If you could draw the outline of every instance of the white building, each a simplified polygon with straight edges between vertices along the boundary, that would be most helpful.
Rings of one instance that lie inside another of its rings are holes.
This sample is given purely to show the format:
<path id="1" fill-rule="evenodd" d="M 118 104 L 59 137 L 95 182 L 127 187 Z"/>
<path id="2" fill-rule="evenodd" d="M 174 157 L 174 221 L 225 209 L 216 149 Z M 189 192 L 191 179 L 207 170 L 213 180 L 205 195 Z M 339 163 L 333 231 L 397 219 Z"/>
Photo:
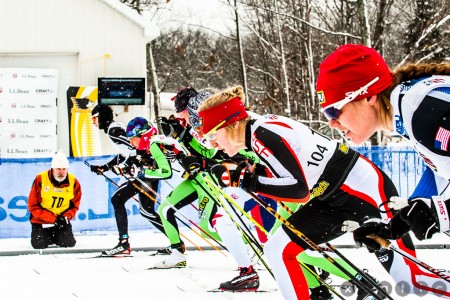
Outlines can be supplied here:
<path id="1" fill-rule="evenodd" d="M 159 29 L 154 25 L 118 0 L 2 0 L 0 11 L 0 68 L 31 68 L 54 69 L 58 71 L 57 108 L 57 147 L 69 152 L 69 134 L 66 91 L 69 86 L 97 86 L 98 77 L 146 77 L 146 43 L 159 36 Z M 116 120 L 126 123 L 134 116 L 149 117 L 149 100 L 147 95 L 146 106 L 114 106 L 113 108 L 117 116 Z M 105 141 L 105 135 L 101 134 L 102 154 L 111 154 L 112 150 Z M 0 91 L 2 86 L 2 80 L 0 76 Z"/>

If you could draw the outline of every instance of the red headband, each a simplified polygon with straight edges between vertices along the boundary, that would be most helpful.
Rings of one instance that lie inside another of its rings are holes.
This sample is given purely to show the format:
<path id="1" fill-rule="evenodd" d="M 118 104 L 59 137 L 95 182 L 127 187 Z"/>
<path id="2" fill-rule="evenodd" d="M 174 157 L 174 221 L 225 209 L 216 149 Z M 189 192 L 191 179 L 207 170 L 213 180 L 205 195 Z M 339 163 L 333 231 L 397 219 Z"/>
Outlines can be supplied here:
<path id="1" fill-rule="evenodd" d="M 202 130 L 204 134 L 208 133 L 215 127 L 222 122 L 224 122 L 218 129 L 223 128 L 238 121 L 247 117 L 248 115 L 245 109 L 244 105 L 239 97 L 235 97 L 225 102 L 220 104 L 209 108 L 198 113 L 202 121 Z"/>

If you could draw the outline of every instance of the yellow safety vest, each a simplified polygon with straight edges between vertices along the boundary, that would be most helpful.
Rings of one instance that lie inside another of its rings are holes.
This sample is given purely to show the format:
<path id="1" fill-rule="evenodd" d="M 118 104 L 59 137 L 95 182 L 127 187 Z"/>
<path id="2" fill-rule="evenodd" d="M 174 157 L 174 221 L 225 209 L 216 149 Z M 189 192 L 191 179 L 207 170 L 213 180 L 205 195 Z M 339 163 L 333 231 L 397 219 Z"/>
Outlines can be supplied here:
<path id="1" fill-rule="evenodd" d="M 54 186 L 51 182 L 47 171 L 43 171 L 45 172 L 40 173 L 42 181 L 41 194 L 42 201 L 41 206 L 57 215 L 64 211 L 68 209 L 70 205 L 70 201 L 74 198 L 74 178 L 75 178 L 73 174 L 68 173 L 69 185 L 66 187 L 59 188 Z"/>

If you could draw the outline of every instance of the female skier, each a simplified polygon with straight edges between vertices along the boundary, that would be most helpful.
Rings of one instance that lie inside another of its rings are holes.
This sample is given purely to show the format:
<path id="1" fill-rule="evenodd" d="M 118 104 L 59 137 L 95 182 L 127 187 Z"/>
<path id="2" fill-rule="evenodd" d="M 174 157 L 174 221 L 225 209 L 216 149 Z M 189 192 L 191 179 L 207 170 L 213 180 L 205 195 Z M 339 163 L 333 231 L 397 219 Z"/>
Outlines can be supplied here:
<path id="1" fill-rule="evenodd" d="M 329 120 L 329 126 L 339 130 L 355 144 L 360 144 L 376 132 L 382 130 L 402 136 L 419 153 L 427 167 L 409 202 L 389 224 L 370 222 L 355 232 L 355 238 L 371 247 L 378 247 L 372 241 L 364 237 L 371 233 L 377 233 L 386 238 L 396 238 L 411 229 L 419 240 L 431 238 L 434 233 L 448 231 L 450 219 L 448 213 L 450 202 L 440 197 L 448 187 L 450 178 L 450 63 L 412 63 L 399 67 L 392 73 L 381 55 L 373 49 L 362 45 L 349 44 L 340 47 L 326 58 L 321 64 L 316 89 L 321 101 L 322 111 Z M 384 231 L 386 225 L 389 229 Z"/>
<path id="2" fill-rule="evenodd" d="M 234 291 L 255 291 L 259 286 L 259 277 L 252 265 L 251 259 L 240 233 L 228 214 L 216 204 L 216 200 L 212 199 L 214 193 L 203 180 L 202 176 L 194 171 L 191 175 L 178 185 L 158 208 L 164 227 L 171 244 L 171 255 L 159 263 L 155 267 L 166 268 L 182 267 L 186 266 L 185 248 L 179 246 L 179 230 L 174 215 L 176 211 L 172 206 L 178 210 L 198 199 L 199 218 L 201 227 L 210 232 L 215 232 L 214 237 L 223 241 L 237 263 L 240 271 L 239 275 L 231 280 L 220 284 L 220 289 Z M 192 125 L 189 118 L 200 103 L 211 94 L 204 92 L 198 93 L 190 87 L 178 92 L 174 100 L 176 111 L 183 116 L 186 126 L 182 126 L 179 120 L 172 120 L 162 119 L 162 130 L 169 136 L 177 138 L 184 146 L 183 153 L 191 156 L 182 157 L 180 164 L 187 170 L 196 165 L 211 166 L 217 163 L 216 158 L 221 160 L 229 158 L 223 152 L 216 149 L 207 147 L 199 141 L 201 137 Z M 184 110 L 190 113 L 183 114 Z M 193 138 L 193 133 L 197 138 Z"/>
<path id="3" fill-rule="evenodd" d="M 128 200 L 137 195 L 139 196 L 139 206 L 140 214 L 154 225 L 160 232 L 165 233 L 160 218 L 155 209 L 155 203 L 140 191 L 144 187 L 137 182 L 128 180 L 121 184 L 111 197 L 111 202 L 113 206 L 117 226 L 119 235 L 119 241 L 117 245 L 111 249 L 102 252 L 102 256 L 112 256 L 129 255 L 131 251 L 128 228 L 128 219 L 125 204 Z M 110 170 L 117 175 L 129 174 L 132 170 L 129 166 L 140 163 L 136 159 L 136 149 L 133 148 L 128 139 L 126 133 L 126 128 L 122 123 L 114 121 L 113 112 L 111 108 L 104 104 L 97 104 L 91 112 L 93 124 L 107 134 L 112 146 L 119 154 L 108 162 L 102 165 L 91 165 L 91 171 L 98 175 L 100 175 Z M 156 190 L 158 186 L 158 181 L 144 179 L 145 183 L 152 186 Z"/>
<path id="4" fill-rule="evenodd" d="M 225 173 L 230 175 L 230 184 L 241 186 L 248 191 L 260 193 L 280 201 L 307 203 L 287 220 L 316 244 L 327 242 L 343 234 L 335 229 L 347 220 L 359 222 L 368 217 L 392 218 L 393 214 L 387 207 L 386 199 L 398 195 L 394 184 L 379 168 L 358 153 L 348 147 L 321 135 L 304 125 L 288 118 L 274 115 L 267 115 L 257 120 L 251 120 L 243 107 L 244 93 L 242 87 L 237 86 L 212 95 L 197 109 L 203 122 L 202 128 L 205 138 L 213 140 L 219 149 L 232 156 L 245 147 L 253 150 L 264 164 L 270 173 L 271 177 L 259 172 L 260 166 L 246 166 L 236 174 L 229 170 Z M 309 299 L 309 293 L 305 278 L 295 257 L 310 247 L 288 228 L 283 225 L 282 230 L 277 230 L 265 245 L 265 253 L 274 273 L 276 280 L 285 299 Z M 403 281 L 417 287 L 441 293 L 449 293 L 430 288 L 436 280 L 436 276 L 422 273 L 416 266 L 407 262 L 397 253 L 383 249 L 374 253 L 396 282 Z M 393 241 L 397 247 L 414 254 L 413 245 L 409 236 L 405 235 L 399 241 Z M 384 212 L 380 212 L 379 205 L 386 206 Z M 428 284 L 418 284 L 419 280 Z"/>

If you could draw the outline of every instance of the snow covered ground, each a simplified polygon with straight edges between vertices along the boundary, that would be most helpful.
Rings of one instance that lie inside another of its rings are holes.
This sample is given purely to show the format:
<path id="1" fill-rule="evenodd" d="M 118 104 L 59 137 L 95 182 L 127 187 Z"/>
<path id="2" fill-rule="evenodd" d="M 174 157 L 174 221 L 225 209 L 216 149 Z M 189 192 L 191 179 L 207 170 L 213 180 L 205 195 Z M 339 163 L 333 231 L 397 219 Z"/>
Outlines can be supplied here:
<path id="1" fill-rule="evenodd" d="M 167 246 L 167 240 L 162 234 L 149 231 L 130 232 L 133 258 L 91 258 L 102 250 L 110 248 L 116 244 L 118 238 L 113 233 L 90 236 L 77 236 L 77 245 L 73 249 L 51 248 L 44 250 L 42 255 L 30 247 L 29 239 L 0 239 L 0 267 L 1 282 L 0 299 L 165 299 L 194 299 L 198 300 L 227 299 L 283 299 L 274 280 L 261 264 L 257 266 L 261 284 L 260 289 L 267 292 L 253 293 L 212 293 L 207 291 L 218 287 L 221 282 L 229 280 L 237 275 L 236 266 L 231 256 L 226 252 L 222 253 L 216 250 L 198 251 L 189 243 L 187 255 L 188 266 L 183 269 L 159 270 L 146 270 L 164 256 L 150 256 L 151 250 Z M 354 244 L 349 234 L 337 240 L 332 244 L 340 246 L 340 251 L 361 268 L 368 269 L 370 273 L 380 280 L 384 280 L 394 285 L 389 276 L 380 266 L 373 255 L 369 255 L 366 249 L 350 249 L 345 246 Z M 419 258 L 433 267 L 446 269 L 450 268 L 449 249 L 421 249 L 427 245 L 449 247 L 450 238 L 444 235 L 440 235 L 429 241 L 419 243 L 422 248 L 417 250 Z M 436 299 L 437 297 L 430 294 L 422 296 L 400 296 L 394 292 L 390 294 L 395 299 Z M 211 246 L 190 232 L 183 232 L 199 246 L 211 249 Z M 342 281 L 333 276 L 331 284 L 338 284 Z M 345 299 L 355 299 L 354 295 Z"/>

